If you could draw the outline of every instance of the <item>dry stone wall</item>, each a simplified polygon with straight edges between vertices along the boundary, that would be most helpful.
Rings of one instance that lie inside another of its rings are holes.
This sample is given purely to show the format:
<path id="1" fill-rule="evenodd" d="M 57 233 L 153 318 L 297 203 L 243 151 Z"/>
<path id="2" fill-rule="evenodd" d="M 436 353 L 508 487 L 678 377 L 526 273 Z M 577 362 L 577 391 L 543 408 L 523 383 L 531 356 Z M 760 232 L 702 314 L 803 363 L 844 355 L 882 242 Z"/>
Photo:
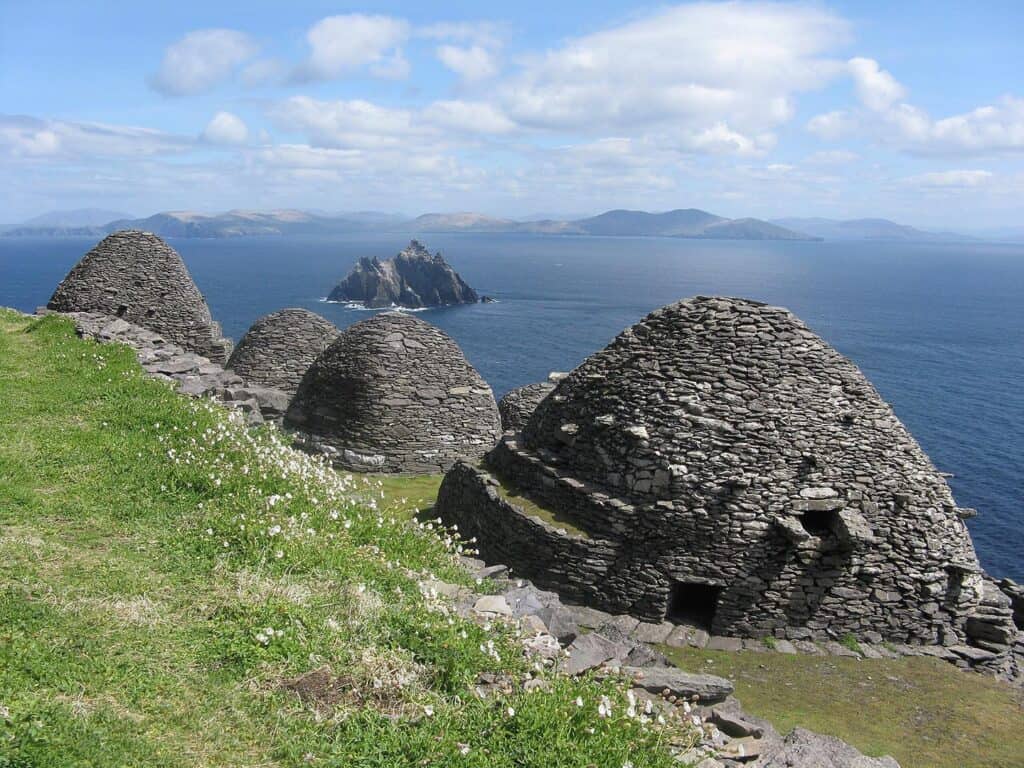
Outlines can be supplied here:
<path id="1" fill-rule="evenodd" d="M 231 354 L 227 367 L 252 384 L 277 389 L 294 396 L 303 376 L 316 358 L 333 343 L 340 333 L 334 324 L 319 315 L 301 308 L 286 308 L 260 318 L 253 324 Z"/>
<path id="2" fill-rule="evenodd" d="M 539 403 L 554 390 L 555 386 L 552 382 L 540 382 L 519 387 L 509 391 L 498 403 L 503 430 L 518 430 L 523 427 Z"/>
<path id="3" fill-rule="evenodd" d="M 314 362 L 304 377 L 286 416 L 285 425 L 300 432 L 306 446 L 329 453 L 337 465 L 360 471 L 431 473 L 446 471 L 459 458 L 479 459 L 500 436 L 500 422 L 492 391 L 465 358 L 457 344 L 441 330 L 406 313 L 389 312 L 351 326 Z"/>
<path id="4" fill-rule="evenodd" d="M 163 335 L 171 342 L 223 365 L 231 352 L 231 341 L 222 337 L 219 324 L 213 321 L 209 308 L 177 252 L 154 234 L 135 230 L 126 230 L 113 233 L 105 238 L 76 264 L 57 288 L 46 307 L 61 312 L 89 312 L 113 316 Z"/>
<path id="5" fill-rule="evenodd" d="M 602 561 L 604 542 L 615 542 L 615 562 L 583 586 L 588 604 L 652 621 L 667 619 L 705 623 L 715 634 L 754 637 L 769 635 L 795 640 L 836 638 L 849 633 L 868 642 L 890 641 L 965 647 L 985 632 L 998 665 L 1012 641 L 1005 620 L 1013 611 L 988 594 L 963 518 L 943 478 L 860 371 L 786 310 L 745 300 L 699 297 L 657 310 L 574 370 L 541 402 L 520 435 L 506 435 L 484 462 L 489 470 L 511 480 L 538 502 L 570 517 L 597 549 L 570 556 L 579 567 Z M 504 513 L 486 499 L 487 469 L 469 468 L 448 474 L 437 507 L 445 521 L 477 530 L 483 556 L 495 555 L 537 581 L 556 589 L 567 562 L 547 563 L 535 555 L 540 537 L 528 529 L 512 530 L 491 519 Z"/>

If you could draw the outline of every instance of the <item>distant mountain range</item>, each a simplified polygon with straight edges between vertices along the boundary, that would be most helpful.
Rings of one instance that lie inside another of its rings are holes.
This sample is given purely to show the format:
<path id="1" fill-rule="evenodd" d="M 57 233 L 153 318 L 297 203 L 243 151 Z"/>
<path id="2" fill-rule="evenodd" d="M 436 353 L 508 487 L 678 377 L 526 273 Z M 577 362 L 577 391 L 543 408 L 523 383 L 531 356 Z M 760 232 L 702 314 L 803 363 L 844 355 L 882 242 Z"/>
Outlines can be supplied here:
<path id="1" fill-rule="evenodd" d="M 771 221 L 776 225 L 797 230 L 822 239 L 831 240 L 875 240 L 931 242 L 941 241 L 950 242 L 962 242 L 978 240 L 978 238 L 950 232 L 931 232 L 900 224 L 885 219 L 873 218 L 849 220 L 838 220 L 822 218 L 784 218 Z"/>
<path id="2" fill-rule="evenodd" d="M 49 213 L 0 232 L 4 236 L 101 236 L 117 230 L 130 228 L 146 230 L 162 236 L 216 238 L 244 236 L 325 235 L 358 232 L 391 232 L 405 234 L 466 232 L 527 233 L 544 235 L 645 236 L 716 239 L 767 240 L 808 240 L 971 241 L 977 238 L 946 232 L 929 232 L 883 219 L 838 220 L 819 218 L 786 218 L 767 221 L 751 218 L 731 219 L 693 208 L 657 213 L 628 210 L 611 210 L 596 216 L 573 219 L 540 219 L 526 221 L 488 216 L 477 213 L 428 213 L 414 218 L 371 211 L 335 213 L 294 210 L 258 211 L 236 210 L 214 215 L 186 211 L 166 212 L 139 219 L 95 209 Z"/>

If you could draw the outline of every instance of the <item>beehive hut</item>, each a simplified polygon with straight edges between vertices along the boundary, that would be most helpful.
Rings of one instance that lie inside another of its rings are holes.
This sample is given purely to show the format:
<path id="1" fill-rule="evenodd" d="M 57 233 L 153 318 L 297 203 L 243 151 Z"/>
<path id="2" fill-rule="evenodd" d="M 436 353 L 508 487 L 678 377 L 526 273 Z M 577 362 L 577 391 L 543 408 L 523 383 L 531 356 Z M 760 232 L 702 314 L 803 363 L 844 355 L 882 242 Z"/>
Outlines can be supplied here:
<path id="1" fill-rule="evenodd" d="M 340 332 L 334 324 L 317 314 L 302 308 L 288 308 L 271 313 L 260 318 L 251 326 L 232 353 L 227 365 L 248 383 L 280 390 L 292 397 L 297 390 L 301 379 L 315 359 L 334 342 Z"/>
<path id="2" fill-rule="evenodd" d="M 460 463 L 447 473 L 436 509 L 466 537 L 476 536 L 487 561 L 506 563 L 544 586 L 596 607 L 649 620 L 697 624 L 720 635 L 829 639 L 851 633 L 860 639 L 952 644 L 966 640 L 964 623 L 982 599 L 983 579 L 969 534 L 944 479 L 858 368 L 784 309 L 738 299 L 696 297 L 654 311 L 572 372 L 540 403 L 521 433 L 506 435 L 484 461 L 490 472 Z M 527 512 L 501 492 L 496 481 L 513 486 L 546 513 Z"/>
<path id="3" fill-rule="evenodd" d="M 223 365 L 231 351 L 231 341 L 222 337 L 219 324 L 213 321 L 209 308 L 177 252 L 154 234 L 135 230 L 122 230 L 107 236 L 78 262 L 59 285 L 47 305 L 49 309 L 62 312 L 95 312 L 115 316 L 163 335 L 166 339 Z"/>
<path id="4" fill-rule="evenodd" d="M 539 382 L 512 389 L 502 397 L 498 404 L 503 430 L 518 430 L 523 427 L 539 403 L 554 390 L 555 386 L 553 382 Z"/>
<path id="5" fill-rule="evenodd" d="M 457 344 L 441 330 L 408 314 L 389 312 L 350 326 L 316 359 L 304 377 L 286 415 L 285 425 L 306 435 L 310 444 L 331 454 L 336 464 L 353 470 L 405 473 L 443 472 L 459 458 L 477 460 L 494 445 L 500 434 L 500 422 L 492 391 L 466 359 Z"/>

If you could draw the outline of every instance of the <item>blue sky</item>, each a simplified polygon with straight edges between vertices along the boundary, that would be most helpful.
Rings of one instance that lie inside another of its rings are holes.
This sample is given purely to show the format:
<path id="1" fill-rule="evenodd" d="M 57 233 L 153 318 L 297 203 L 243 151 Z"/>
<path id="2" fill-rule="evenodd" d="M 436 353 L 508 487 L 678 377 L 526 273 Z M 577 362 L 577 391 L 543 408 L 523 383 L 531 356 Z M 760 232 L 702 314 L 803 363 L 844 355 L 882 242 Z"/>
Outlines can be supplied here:
<path id="1" fill-rule="evenodd" d="M 51 209 L 103 206 L 145 216 L 155 211 L 296 208 L 421 212 L 474 210 L 496 215 L 575 214 L 622 206 L 655 210 L 693 206 L 729 216 L 884 216 L 919 225 L 959 229 L 1022 225 L 1024 201 L 1024 7 L 1020 3 L 884 2 L 630 4 L 605 2 L 429 3 L 244 2 L 96 3 L 0 0 L 0 218 L 11 222 Z"/>

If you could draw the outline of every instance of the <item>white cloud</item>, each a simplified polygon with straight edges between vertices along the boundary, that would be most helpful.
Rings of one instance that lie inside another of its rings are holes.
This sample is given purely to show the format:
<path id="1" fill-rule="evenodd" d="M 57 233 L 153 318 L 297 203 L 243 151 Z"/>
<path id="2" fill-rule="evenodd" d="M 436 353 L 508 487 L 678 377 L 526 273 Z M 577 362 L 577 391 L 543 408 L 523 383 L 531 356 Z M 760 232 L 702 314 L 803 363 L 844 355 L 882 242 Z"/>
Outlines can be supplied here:
<path id="1" fill-rule="evenodd" d="M 451 45 L 438 46 L 436 53 L 439 60 L 450 70 L 454 72 L 467 82 L 477 82 L 494 76 L 499 71 L 495 56 L 488 50 L 478 45 L 474 45 L 470 47 L 462 47 Z"/>
<path id="2" fill-rule="evenodd" d="M 193 94 L 211 88 L 231 75 L 237 68 L 256 54 L 257 45 L 244 33 L 228 29 L 205 29 L 191 32 L 167 48 L 158 72 L 150 78 L 150 84 L 157 90 L 167 95 L 180 96 Z"/>
<path id="3" fill-rule="evenodd" d="M 409 110 L 384 107 L 364 100 L 321 101 L 304 96 L 295 96 L 274 107 L 270 115 L 282 129 L 303 132 L 315 146 L 330 148 L 349 148 L 394 147 L 414 136 L 424 134 L 427 128 L 415 121 Z"/>
<path id="4" fill-rule="evenodd" d="M 847 36 L 847 24 L 837 16 L 812 6 L 736 2 L 723 4 L 695 3 L 672 7 L 601 32 L 570 40 L 564 46 L 528 60 L 521 74 L 503 84 L 499 92 L 507 113 L 521 124 L 545 129 L 615 132 L 668 123 L 695 131 L 714 130 L 724 122 L 740 135 L 763 132 L 791 118 L 794 93 L 818 87 L 842 70 L 843 65 L 826 57 L 827 50 Z"/>
<path id="5" fill-rule="evenodd" d="M 875 60 L 858 57 L 848 60 L 847 65 L 850 73 L 854 80 L 858 96 L 863 104 L 873 111 L 884 111 L 906 96 L 906 89 L 888 72 L 881 69 Z"/>
<path id="6" fill-rule="evenodd" d="M 515 129 L 515 124 L 495 106 L 485 102 L 475 102 L 456 100 L 443 100 L 431 103 L 423 112 L 423 117 L 433 125 L 462 132 L 496 134 L 508 133 Z"/>
<path id="7" fill-rule="evenodd" d="M 246 125 L 239 117 L 229 112 L 221 111 L 215 114 L 203 131 L 202 138 L 211 143 L 218 144 L 242 144 L 248 139 L 248 130 Z"/>
<path id="8" fill-rule="evenodd" d="M 851 132 L 855 127 L 856 123 L 850 113 L 841 110 L 816 115 L 807 122 L 807 130 L 825 140 L 836 140 Z"/>
<path id="9" fill-rule="evenodd" d="M 856 132 L 915 154 L 969 155 L 1024 151 L 1024 99 L 1008 95 L 995 104 L 979 107 L 969 112 L 938 119 L 933 118 L 924 110 L 903 100 L 908 90 L 872 59 L 855 58 L 848 61 L 848 71 L 853 78 L 862 109 L 834 111 L 816 116 L 808 122 L 807 129 L 825 140 L 834 140 Z"/>
<path id="10" fill-rule="evenodd" d="M 327 17 L 316 23 L 306 34 L 311 50 L 308 59 L 296 74 L 299 80 L 333 79 L 369 66 L 381 77 L 404 77 L 408 72 L 408 65 L 401 53 L 400 46 L 409 38 L 410 28 L 406 21 L 382 15 L 347 14 Z"/>
<path id="11" fill-rule="evenodd" d="M 954 189 L 975 188 L 987 183 L 993 178 L 993 174 L 985 170 L 950 170 L 926 173 L 904 179 L 905 182 L 914 186 L 939 189 Z"/>
<path id="12" fill-rule="evenodd" d="M 466 42 L 489 48 L 499 47 L 501 43 L 501 35 L 498 26 L 490 22 L 440 22 L 417 28 L 414 33 L 416 37 L 435 40 Z"/>
<path id="13" fill-rule="evenodd" d="M 56 120 L 48 120 L 22 116 L 0 115 L 0 150 L 12 157 L 35 159 L 58 158 L 87 160 L 108 157 L 141 157 L 180 152 L 192 145 L 191 139 L 148 128 Z"/>

